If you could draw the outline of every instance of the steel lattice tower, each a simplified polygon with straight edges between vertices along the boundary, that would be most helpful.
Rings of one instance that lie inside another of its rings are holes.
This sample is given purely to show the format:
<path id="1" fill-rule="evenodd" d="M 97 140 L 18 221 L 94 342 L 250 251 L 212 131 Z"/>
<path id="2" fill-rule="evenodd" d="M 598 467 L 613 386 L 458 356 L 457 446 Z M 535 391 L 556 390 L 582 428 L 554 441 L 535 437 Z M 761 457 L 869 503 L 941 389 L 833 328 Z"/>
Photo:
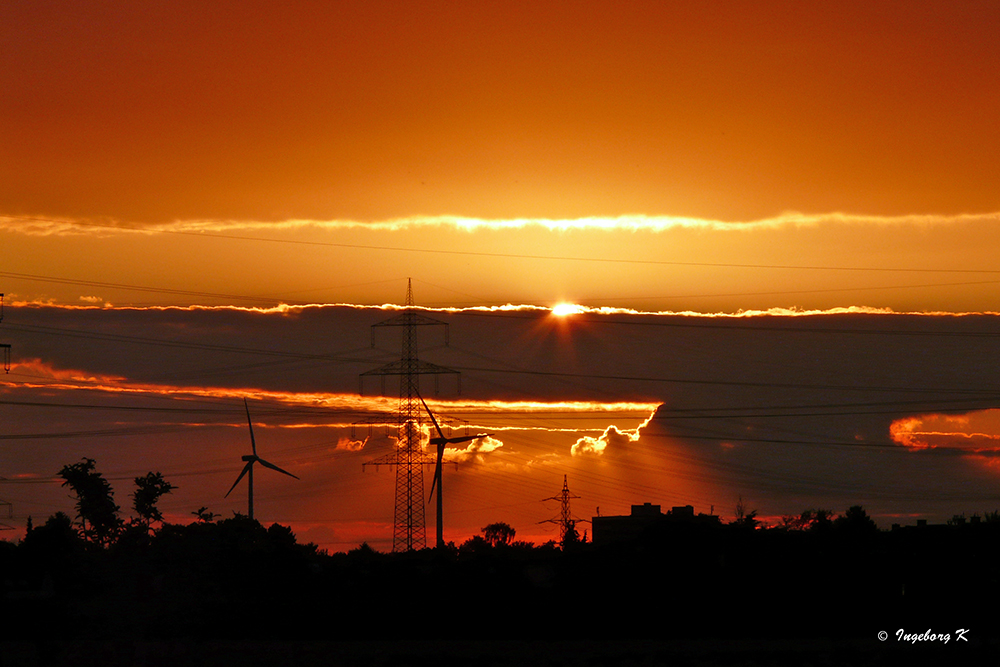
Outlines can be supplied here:
<path id="1" fill-rule="evenodd" d="M 0 353 L 2 353 L 4 370 L 9 373 L 10 369 L 11 345 L 5 343 L 0 345 Z M 3 304 L 4 294 L 0 292 L 0 322 L 3 318 Z"/>
<path id="2" fill-rule="evenodd" d="M 565 544 L 568 533 L 575 528 L 576 520 L 572 518 L 570 507 L 570 498 L 581 498 L 568 490 L 568 476 L 564 474 L 564 481 L 561 493 L 557 496 L 544 499 L 545 500 L 555 500 L 561 502 L 561 507 L 560 518 L 547 520 L 539 523 L 554 523 L 560 526 L 560 543 Z"/>
<path id="3" fill-rule="evenodd" d="M 10 372 L 10 361 L 11 345 L 4 343 L 0 345 L 0 353 L 3 357 L 3 365 L 5 372 Z M 13 518 L 13 504 L 7 501 L 0 500 L 0 506 L 6 506 L 8 509 L 8 519 Z M 4 294 L 0 292 L 0 322 L 3 318 L 3 302 Z M 0 530 L 8 530 L 13 529 L 13 527 L 0 522 Z"/>
<path id="4" fill-rule="evenodd" d="M 419 376 L 449 374 L 459 375 L 457 371 L 419 360 L 417 356 L 417 326 L 445 326 L 447 344 L 447 323 L 419 314 L 414 308 L 411 280 L 408 281 L 405 309 L 402 314 L 372 325 L 372 344 L 374 348 L 376 327 L 403 327 L 401 360 L 361 374 L 361 381 L 368 376 L 381 376 L 384 389 L 385 376 L 400 376 L 400 386 L 397 419 L 397 439 L 395 451 L 363 465 L 396 465 L 393 551 L 408 551 L 426 547 L 425 512 L 422 465 L 435 462 L 433 458 L 424 455 L 421 445 L 422 430 L 419 392 Z"/>

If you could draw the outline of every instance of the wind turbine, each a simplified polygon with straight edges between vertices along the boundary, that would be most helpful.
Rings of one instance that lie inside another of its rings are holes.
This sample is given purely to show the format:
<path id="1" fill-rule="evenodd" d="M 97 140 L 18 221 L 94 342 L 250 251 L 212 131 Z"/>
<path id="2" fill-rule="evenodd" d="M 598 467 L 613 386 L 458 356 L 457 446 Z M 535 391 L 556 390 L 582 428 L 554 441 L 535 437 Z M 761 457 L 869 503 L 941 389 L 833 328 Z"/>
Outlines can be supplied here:
<path id="1" fill-rule="evenodd" d="M 434 477 L 431 488 L 431 496 L 434 495 L 435 483 L 437 488 L 436 507 L 436 545 L 439 549 L 444 547 L 443 531 L 442 469 L 444 448 L 446 444 L 466 442 L 493 435 L 488 433 L 480 434 L 473 436 L 465 436 L 450 438 L 445 437 L 434 415 L 418 391 L 417 395 L 431 419 L 439 437 L 431 437 L 429 444 L 438 445 Z"/>
<path id="2" fill-rule="evenodd" d="M 245 475 L 248 476 L 248 516 L 250 520 L 254 520 L 253 497 L 253 467 L 254 463 L 259 463 L 265 467 L 269 468 L 299 480 L 298 477 L 261 458 L 257 455 L 252 423 L 246 399 L 244 399 L 250 433 L 251 445 L 253 454 L 242 456 L 242 460 L 247 463 L 233 485 L 224 497 L 228 497 Z"/>

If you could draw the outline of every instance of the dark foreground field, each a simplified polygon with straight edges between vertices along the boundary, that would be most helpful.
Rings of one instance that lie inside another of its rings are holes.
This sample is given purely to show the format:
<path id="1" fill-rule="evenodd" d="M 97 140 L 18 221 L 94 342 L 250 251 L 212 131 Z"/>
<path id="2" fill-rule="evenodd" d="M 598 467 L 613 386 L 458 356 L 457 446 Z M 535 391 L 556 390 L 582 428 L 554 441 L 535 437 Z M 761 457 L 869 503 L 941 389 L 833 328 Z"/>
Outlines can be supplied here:
<path id="1" fill-rule="evenodd" d="M 788 665 L 967 664 L 987 660 L 998 652 L 1000 523 L 895 531 L 786 531 L 686 525 L 665 526 L 626 543 L 565 545 L 490 544 L 479 537 L 455 548 L 386 555 L 365 548 L 329 555 L 297 543 L 290 530 L 238 518 L 215 523 L 169 526 L 102 546 L 82 541 L 69 527 L 45 524 L 18 544 L 0 543 L 3 586 L 0 665 L 132 665 L 196 667 L 202 665 L 352 665 L 377 667 L 411 665 Z"/>
<path id="2" fill-rule="evenodd" d="M 5 642 L 0 645 L 0 667 L 85 667 L 100 665 L 110 667 L 214 667 L 218 665 L 237 665 L 244 667 L 294 666 L 299 667 L 403 667 L 413 665 L 504 667 L 599 667 L 681 665 L 732 666 L 790 666 L 962 665 L 995 664 L 1000 645 L 981 642 L 960 646 L 955 644 L 931 646 L 871 640 L 753 640 L 547 640 L 465 640 L 437 641 L 433 640 L 332 642 L 316 641 L 177 641 L 137 642 L 131 641 L 55 642 L 43 647 L 27 642 Z"/>

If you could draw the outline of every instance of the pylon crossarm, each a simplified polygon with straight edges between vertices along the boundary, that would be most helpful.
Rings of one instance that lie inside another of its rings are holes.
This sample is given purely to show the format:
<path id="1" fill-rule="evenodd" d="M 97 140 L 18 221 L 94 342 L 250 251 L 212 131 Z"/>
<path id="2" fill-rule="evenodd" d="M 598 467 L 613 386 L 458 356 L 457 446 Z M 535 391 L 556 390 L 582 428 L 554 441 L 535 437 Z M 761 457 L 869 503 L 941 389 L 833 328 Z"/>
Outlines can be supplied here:
<path id="1" fill-rule="evenodd" d="M 405 326 L 448 325 L 446 322 L 429 317 L 413 311 L 406 311 L 398 315 L 372 325 L 373 328 L 378 327 Z"/>
<path id="2" fill-rule="evenodd" d="M 397 451 L 363 463 L 362 466 L 375 465 L 396 465 L 400 464 L 400 456 Z M 434 458 L 421 456 L 420 458 L 416 458 L 410 462 L 422 465 L 431 465 L 436 463 Z"/>
<path id="3" fill-rule="evenodd" d="M 460 372 L 455 370 L 420 360 L 401 360 L 388 363 L 384 366 L 359 374 L 364 377 L 371 376 L 398 375 L 402 376 L 428 374 L 459 374 Z"/>

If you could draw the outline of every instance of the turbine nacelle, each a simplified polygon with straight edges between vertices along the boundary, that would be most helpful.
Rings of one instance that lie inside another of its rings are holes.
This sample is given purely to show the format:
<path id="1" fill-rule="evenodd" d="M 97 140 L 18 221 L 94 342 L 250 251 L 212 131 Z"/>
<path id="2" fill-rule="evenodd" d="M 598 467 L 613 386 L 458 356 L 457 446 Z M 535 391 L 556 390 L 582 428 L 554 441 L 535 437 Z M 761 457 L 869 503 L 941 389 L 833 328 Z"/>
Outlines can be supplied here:
<path id="1" fill-rule="evenodd" d="M 453 444 L 472 441 L 482 438 L 495 435 L 491 433 L 483 433 L 472 436 L 466 436 L 447 438 L 442 436 L 429 439 L 429 444 L 441 446 L 448 444 Z"/>

